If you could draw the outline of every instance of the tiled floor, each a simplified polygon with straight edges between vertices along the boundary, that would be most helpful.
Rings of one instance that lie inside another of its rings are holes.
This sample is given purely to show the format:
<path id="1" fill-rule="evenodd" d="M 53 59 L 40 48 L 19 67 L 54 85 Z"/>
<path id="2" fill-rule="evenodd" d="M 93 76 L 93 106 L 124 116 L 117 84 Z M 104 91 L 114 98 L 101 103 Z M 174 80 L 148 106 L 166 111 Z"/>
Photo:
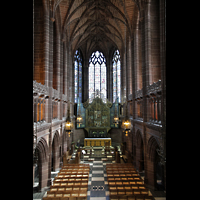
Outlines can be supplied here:
<path id="1" fill-rule="evenodd" d="M 106 163 L 112 163 L 112 161 L 106 161 L 103 159 L 102 161 L 102 158 L 95 158 L 95 160 L 91 163 L 90 164 L 91 170 L 90 170 L 88 186 L 88 195 L 87 200 L 109 200 L 109 194 L 107 178 L 106 167 Z"/>

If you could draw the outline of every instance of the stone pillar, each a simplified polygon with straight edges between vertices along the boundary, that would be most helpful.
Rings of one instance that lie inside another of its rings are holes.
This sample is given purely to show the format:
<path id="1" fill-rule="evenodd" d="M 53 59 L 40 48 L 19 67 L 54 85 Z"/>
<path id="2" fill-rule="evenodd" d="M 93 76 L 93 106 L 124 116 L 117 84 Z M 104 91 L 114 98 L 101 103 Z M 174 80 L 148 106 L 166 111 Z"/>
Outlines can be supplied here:
<path id="1" fill-rule="evenodd" d="M 126 63 L 127 69 L 126 68 L 127 76 L 127 95 L 132 94 L 132 65 L 133 67 L 131 56 L 132 58 L 132 51 L 131 38 L 129 35 L 127 45 L 127 55 L 126 59 L 127 59 Z M 127 98 L 128 100 L 128 95 Z"/>
<path id="2" fill-rule="evenodd" d="M 161 114 L 162 132 L 162 139 L 164 154 L 165 157 L 166 153 L 166 0 L 162 0 L 158 1 L 160 2 L 160 55 L 161 73 L 161 83 L 162 87 L 161 104 Z M 164 166 L 164 180 L 165 190 L 166 188 L 166 163 Z"/>

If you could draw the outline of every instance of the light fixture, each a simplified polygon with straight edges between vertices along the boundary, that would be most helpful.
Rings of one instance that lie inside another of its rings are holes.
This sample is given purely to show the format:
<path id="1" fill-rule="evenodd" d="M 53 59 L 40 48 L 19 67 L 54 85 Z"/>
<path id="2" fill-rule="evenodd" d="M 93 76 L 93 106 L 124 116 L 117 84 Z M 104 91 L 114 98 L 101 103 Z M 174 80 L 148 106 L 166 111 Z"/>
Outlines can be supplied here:
<path id="1" fill-rule="evenodd" d="M 130 134 L 132 127 L 131 121 L 128 116 L 127 101 L 125 103 L 125 109 L 126 109 L 125 113 L 126 111 L 124 119 L 123 118 L 121 127 L 122 128 L 124 133 L 125 133 L 125 137 L 126 135 L 127 137 L 129 132 Z"/>
<path id="2" fill-rule="evenodd" d="M 116 127 L 119 123 L 118 111 L 117 107 L 118 101 L 118 96 L 115 101 L 115 106 L 114 115 L 113 122 L 115 125 Z"/>
<path id="3" fill-rule="evenodd" d="M 83 123 L 83 119 L 81 115 L 81 106 L 79 96 L 78 99 L 78 113 L 76 121 L 78 126 L 81 127 L 79 126 Z"/>
<path id="4" fill-rule="evenodd" d="M 128 133 L 130 133 L 132 128 L 131 120 L 129 119 L 128 114 L 127 104 L 126 95 L 126 86 L 124 89 L 124 93 L 125 109 L 125 115 L 123 121 L 122 119 L 122 123 L 121 128 L 122 128 L 124 133 L 125 133 L 125 136 L 128 136 Z M 124 37 L 125 41 L 124 43 L 125 51 L 125 56 L 126 54 L 126 24 L 125 9 L 125 0 L 124 1 L 124 19 L 125 35 L 125 39 Z M 126 60 L 128 58 L 125 58 L 124 62 L 126 62 L 125 65 L 125 67 L 127 63 Z"/>
<path id="5" fill-rule="evenodd" d="M 67 134 L 68 132 L 68 134 L 70 138 L 70 134 L 72 131 L 73 127 L 73 123 L 70 118 L 70 110 L 69 106 L 70 102 L 68 104 L 67 119 L 66 117 L 65 130 Z"/>
<path id="6" fill-rule="evenodd" d="M 114 116 L 114 122 L 112 123 L 116 124 L 119 124 L 119 120 L 118 116 Z"/>
<path id="7" fill-rule="evenodd" d="M 79 107 L 77 118 L 76 120 L 79 127 L 80 127 L 81 123 L 82 125 L 83 119 L 81 115 L 81 113 L 80 106 Z"/>
<path id="8" fill-rule="evenodd" d="M 78 114 L 77 119 L 77 123 L 79 126 L 79 128 L 81 123 L 82 125 L 83 118 L 82 120 L 82 116 Z"/>

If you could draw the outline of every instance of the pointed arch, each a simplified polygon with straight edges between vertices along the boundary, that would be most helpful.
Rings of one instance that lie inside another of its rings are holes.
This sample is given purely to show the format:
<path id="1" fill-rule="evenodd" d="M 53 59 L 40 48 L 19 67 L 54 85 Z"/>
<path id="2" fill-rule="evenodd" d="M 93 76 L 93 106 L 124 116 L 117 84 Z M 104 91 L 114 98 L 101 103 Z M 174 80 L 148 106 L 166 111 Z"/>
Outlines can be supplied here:
<path id="1" fill-rule="evenodd" d="M 48 146 L 46 141 L 42 136 L 39 140 L 38 144 L 37 142 L 36 150 L 38 153 L 38 160 L 37 165 L 38 163 L 39 178 L 39 182 L 38 189 L 40 190 L 45 187 L 47 186 L 48 176 L 48 169 L 47 171 L 48 165 L 48 150 L 49 152 Z"/>
<path id="2" fill-rule="evenodd" d="M 48 153 L 48 146 L 46 141 L 43 137 L 41 138 L 40 139 L 37 145 L 36 149 L 38 150 L 41 157 L 41 161 L 43 162 L 47 161 Z"/>
<path id="3" fill-rule="evenodd" d="M 88 72 L 89 78 L 89 84 L 88 82 L 89 88 L 89 102 L 91 103 L 96 91 L 99 90 L 100 94 L 100 96 L 103 100 L 104 101 L 107 96 L 107 72 L 106 59 L 103 53 L 97 50 L 96 52 L 93 52 L 89 60 L 89 68 Z"/>
<path id="4" fill-rule="evenodd" d="M 113 66 L 113 101 L 114 103 L 116 99 L 119 98 L 119 102 L 121 103 L 121 62 L 120 53 L 118 49 L 116 49 L 113 54 L 112 63 L 113 63 L 112 68 Z"/>
<path id="5" fill-rule="evenodd" d="M 141 131 L 138 129 L 136 133 L 136 168 L 140 170 L 139 171 L 145 170 L 144 169 L 144 150 L 143 139 Z"/>
<path id="6" fill-rule="evenodd" d="M 54 171 L 58 168 L 59 168 L 59 165 L 60 161 L 59 163 L 60 148 L 60 139 L 58 131 L 56 131 L 53 137 L 52 144 L 52 158 L 51 156 L 52 161 L 51 166 L 51 170 Z"/>
<path id="7" fill-rule="evenodd" d="M 147 150 L 148 156 L 149 154 L 149 158 L 152 162 L 153 161 L 155 160 L 156 150 L 156 149 L 160 149 L 158 140 L 153 136 L 152 135 L 148 141 Z"/>
<path id="8" fill-rule="evenodd" d="M 141 146 L 141 144 L 143 141 L 142 134 L 140 130 L 138 129 L 136 133 L 136 141 L 137 145 Z"/>
<path id="9" fill-rule="evenodd" d="M 74 66 L 74 102 L 77 103 L 78 103 L 78 97 L 81 103 L 82 102 L 83 86 L 82 88 L 83 84 L 83 56 L 80 48 L 79 48 L 75 51 L 74 56 L 74 60 L 73 58 Z"/>
<path id="10" fill-rule="evenodd" d="M 56 130 L 53 136 L 52 144 L 54 142 L 57 144 L 55 145 L 59 145 L 60 140 L 59 137 L 59 132 Z"/>

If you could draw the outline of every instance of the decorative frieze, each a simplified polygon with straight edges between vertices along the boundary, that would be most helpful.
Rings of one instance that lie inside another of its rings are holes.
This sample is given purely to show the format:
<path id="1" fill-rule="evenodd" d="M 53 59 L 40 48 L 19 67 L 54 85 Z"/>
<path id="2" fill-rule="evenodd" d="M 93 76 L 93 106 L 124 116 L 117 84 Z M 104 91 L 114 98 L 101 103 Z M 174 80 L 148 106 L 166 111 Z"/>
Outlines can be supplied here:
<path id="1" fill-rule="evenodd" d="M 161 132 L 162 126 L 162 124 L 151 123 L 149 122 L 145 122 L 147 128 L 160 132 Z"/>
<path id="2" fill-rule="evenodd" d="M 149 96 L 153 94 L 156 95 L 158 93 L 160 93 L 162 89 L 161 86 L 161 80 L 157 81 L 159 82 L 154 82 L 154 83 L 146 87 L 148 88 L 146 88 L 147 94 L 145 94 Z"/>
<path id="3" fill-rule="evenodd" d="M 40 96 L 38 97 L 46 96 L 44 97 L 49 96 L 49 88 L 47 86 L 37 82 L 35 79 L 33 82 L 33 96 Z"/>
<path id="4" fill-rule="evenodd" d="M 131 101 L 132 99 L 132 94 L 129 94 L 128 96 L 128 100 Z"/>
<path id="5" fill-rule="evenodd" d="M 43 131 L 47 129 L 49 129 L 49 128 L 51 125 L 51 123 L 43 123 L 37 122 L 39 123 L 34 123 L 34 130 L 35 132 L 39 132 Z"/>
<path id="6" fill-rule="evenodd" d="M 67 95 L 63 94 L 62 95 L 62 100 L 65 102 L 67 102 Z"/>
<path id="7" fill-rule="evenodd" d="M 161 84 L 161 80 L 160 80 L 156 82 L 155 82 L 152 84 L 147 86 L 146 89 L 146 94 L 144 95 L 151 96 L 149 95 L 154 95 L 161 94 L 162 89 Z M 143 87 L 141 90 L 137 90 L 135 94 L 135 100 L 137 99 L 141 99 L 143 96 Z"/>
<path id="8" fill-rule="evenodd" d="M 33 80 L 33 96 L 35 96 L 47 98 L 50 96 L 49 90 L 50 88 L 45 85 L 42 84 L 37 82 L 36 80 Z M 67 102 L 67 95 L 63 94 L 61 95 L 59 91 L 55 89 L 52 88 L 52 99 L 60 101 L 60 100 L 64 100 L 62 101 Z"/>
<path id="9" fill-rule="evenodd" d="M 58 90 L 54 89 L 52 89 L 52 99 L 56 100 L 60 100 L 60 94 Z"/>
<path id="10" fill-rule="evenodd" d="M 137 90 L 135 95 L 135 99 L 139 99 L 143 97 L 143 87 L 141 90 Z"/>

